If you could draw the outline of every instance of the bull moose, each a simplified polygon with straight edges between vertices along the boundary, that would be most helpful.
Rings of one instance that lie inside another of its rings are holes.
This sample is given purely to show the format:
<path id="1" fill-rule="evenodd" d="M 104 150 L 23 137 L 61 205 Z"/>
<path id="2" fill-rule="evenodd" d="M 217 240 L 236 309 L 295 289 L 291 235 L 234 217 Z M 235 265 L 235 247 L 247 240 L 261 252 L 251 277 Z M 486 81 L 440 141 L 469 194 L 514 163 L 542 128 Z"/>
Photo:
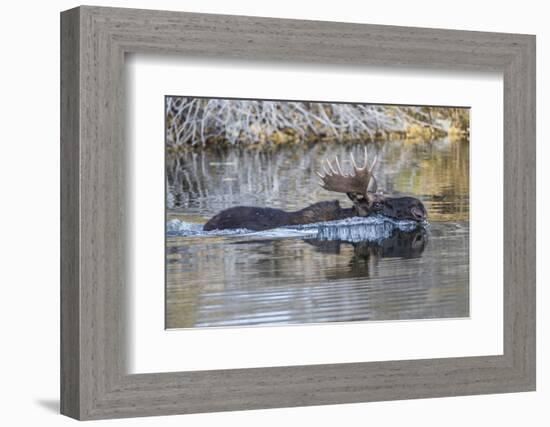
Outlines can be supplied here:
<path id="1" fill-rule="evenodd" d="M 363 167 L 358 167 L 352 153 L 350 157 L 353 169 L 351 173 L 347 174 L 343 172 L 337 156 L 334 160 L 334 164 L 328 159 L 323 164 L 323 173 L 317 172 L 321 179 L 320 186 L 329 191 L 346 194 L 353 204 L 351 208 L 342 208 L 338 200 L 318 202 L 298 211 L 288 212 L 280 209 L 261 207 L 240 206 L 232 207 L 222 211 L 210 219 L 204 226 L 204 231 L 242 228 L 259 231 L 285 226 L 298 225 L 337 220 L 353 217 L 365 217 L 375 214 L 380 214 L 395 219 L 406 219 L 421 222 L 426 219 L 427 213 L 423 204 L 419 199 L 412 197 L 390 197 L 378 192 L 376 179 L 373 174 L 377 159 L 377 155 L 369 168 L 366 146 Z"/>

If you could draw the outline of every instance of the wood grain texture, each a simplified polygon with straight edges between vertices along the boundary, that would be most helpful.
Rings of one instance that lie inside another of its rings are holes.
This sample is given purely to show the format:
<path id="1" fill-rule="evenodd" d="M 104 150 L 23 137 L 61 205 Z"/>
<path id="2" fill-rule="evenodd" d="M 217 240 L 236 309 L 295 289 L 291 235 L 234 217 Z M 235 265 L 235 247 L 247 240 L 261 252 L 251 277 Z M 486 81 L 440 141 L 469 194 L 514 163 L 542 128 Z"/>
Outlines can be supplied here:
<path id="1" fill-rule="evenodd" d="M 80 335 L 79 326 L 80 322 L 79 255 L 79 166 L 79 68 L 79 10 L 72 10 L 65 13 L 61 22 L 61 109 L 60 113 L 61 121 L 60 135 L 61 139 L 60 162 L 62 166 L 61 181 L 61 266 L 61 337 L 60 341 L 61 367 L 61 412 L 76 418 L 80 413 L 80 383 L 79 379 L 80 369 L 79 343 Z"/>
<path id="2" fill-rule="evenodd" d="M 534 390 L 535 381 L 535 36 L 231 16 L 108 8 L 82 7 L 62 13 L 62 329 L 62 413 L 78 419 L 93 419 L 311 405 Z M 132 239 L 125 227 L 127 164 L 127 142 L 124 137 L 125 103 L 124 55 L 128 53 L 172 54 L 206 58 L 257 60 L 353 67 L 369 65 L 467 70 L 501 71 L 504 76 L 504 167 L 504 355 L 495 356 L 168 373 L 128 375 L 125 367 L 126 347 L 125 300 L 130 275 L 125 252 Z"/>

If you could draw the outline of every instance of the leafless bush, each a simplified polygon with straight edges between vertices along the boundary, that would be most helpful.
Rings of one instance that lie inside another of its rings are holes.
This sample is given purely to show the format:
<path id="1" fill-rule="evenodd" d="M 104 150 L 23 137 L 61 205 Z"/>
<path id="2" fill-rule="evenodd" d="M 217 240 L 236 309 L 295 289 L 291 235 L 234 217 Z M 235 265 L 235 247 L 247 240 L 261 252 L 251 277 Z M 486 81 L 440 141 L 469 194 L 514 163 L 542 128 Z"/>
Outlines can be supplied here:
<path id="1" fill-rule="evenodd" d="M 361 104 L 349 104 L 283 101 L 270 101 L 175 97 L 166 97 L 166 108 L 167 143 L 169 147 L 186 146 L 204 146 L 210 143 L 243 144 L 311 141 L 328 138 L 340 140 L 374 139 L 389 133 L 405 133 L 413 126 L 427 127 L 442 134 L 446 134 L 450 124 L 452 109 L 441 109 L 430 107 L 413 107 Z M 441 114 L 443 110 L 449 114 Z"/>

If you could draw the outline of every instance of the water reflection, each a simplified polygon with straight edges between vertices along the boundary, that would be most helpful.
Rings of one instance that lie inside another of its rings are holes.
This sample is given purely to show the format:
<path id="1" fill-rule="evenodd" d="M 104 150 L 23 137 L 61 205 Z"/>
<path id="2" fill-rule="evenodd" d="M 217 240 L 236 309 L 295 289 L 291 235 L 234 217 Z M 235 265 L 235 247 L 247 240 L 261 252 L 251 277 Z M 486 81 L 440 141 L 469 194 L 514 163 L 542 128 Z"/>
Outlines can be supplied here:
<path id="1" fill-rule="evenodd" d="M 308 239 L 247 240 L 228 237 L 196 240 L 176 237 L 169 239 L 168 259 L 167 318 L 168 327 L 221 326 L 333 322 L 343 321 L 463 317 L 468 315 L 468 223 L 451 225 L 437 222 L 430 229 L 410 233 L 398 231 L 392 238 L 378 242 L 349 242 Z"/>
<path id="2" fill-rule="evenodd" d="M 354 257 L 358 259 L 368 259 L 372 257 L 385 258 L 383 257 L 414 258 L 419 257 L 423 252 L 428 240 L 426 231 L 424 227 L 419 227 L 415 230 L 411 231 L 403 231 L 395 228 L 390 236 L 379 241 L 370 241 L 350 242 L 338 240 L 332 241 L 327 241 L 315 239 L 306 239 L 305 242 L 310 244 L 315 247 L 318 252 L 331 254 L 340 254 L 342 245 L 351 245 L 353 248 Z"/>
<path id="3" fill-rule="evenodd" d="M 403 193 L 419 197 L 427 206 L 430 222 L 429 228 L 404 229 L 394 228 L 381 238 L 362 238 L 367 234 L 355 232 L 356 225 L 320 228 L 315 236 L 279 235 L 274 237 L 253 235 L 167 235 L 166 327 L 171 328 L 309 323 L 351 321 L 464 317 L 469 315 L 468 143 L 444 141 L 420 144 L 401 142 L 384 143 L 380 148 L 381 164 L 377 170 L 378 185 L 392 193 Z M 167 160 L 168 176 L 168 219 L 194 225 L 194 231 L 212 215 L 230 206 L 250 205 L 297 209 L 322 200 L 340 199 L 342 205 L 349 205 L 347 198 L 321 190 L 313 177 L 321 159 L 338 154 L 344 159 L 349 151 L 360 149 L 361 145 L 324 145 L 305 150 L 301 147 L 266 152 L 254 150 L 188 153 Z"/>

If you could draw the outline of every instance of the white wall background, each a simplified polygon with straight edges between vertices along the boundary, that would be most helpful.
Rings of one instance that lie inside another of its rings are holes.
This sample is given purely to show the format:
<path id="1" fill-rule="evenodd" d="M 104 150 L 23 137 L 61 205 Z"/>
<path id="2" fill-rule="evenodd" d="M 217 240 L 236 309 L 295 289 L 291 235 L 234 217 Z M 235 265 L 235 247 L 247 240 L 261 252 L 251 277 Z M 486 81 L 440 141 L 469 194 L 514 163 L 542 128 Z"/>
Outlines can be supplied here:
<path id="1" fill-rule="evenodd" d="M 32 1 L 3 3 L 0 27 L 3 59 L 0 68 L 0 176 L 1 190 L 0 229 L 1 321 L 2 329 L 0 357 L 3 371 L 0 377 L 1 410 L 0 418 L 2 425 L 68 425 L 72 420 L 58 415 L 59 349 L 59 11 L 76 6 L 79 2 L 58 0 L 47 2 Z M 550 207 L 548 186 L 549 168 L 543 166 L 550 160 L 546 140 L 550 137 L 544 118 L 550 115 L 550 97 L 547 77 L 550 73 L 550 34 L 544 2 L 535 0 L 487 2 L 464 0 L 446 1 L 400 0 L 369 2 L 342 0 L 335 2 L 280 0 L 265 2 L 254 0 L 149 0 L 93 2 L 98 5 L 324 20 L 491 31 L 529 33 L 537 35 L 538 75 L 538 231 L 538 392 L 299 408 L 108 421 L 110 425 L 125 426 L 166 425 L 208 426 L 221 425 L 257 426 L 313 424 L 320 425 L 353 425 L 464 426 L 486 423 L 502 426 L 543 426 L 549 424 L 550 374 L 547 363 L 550 339 L 547 326 L 550 322 L 548 273 L 542 269 L 549 254 L 543 238 L 550 237 L 543 212 Z"/>

